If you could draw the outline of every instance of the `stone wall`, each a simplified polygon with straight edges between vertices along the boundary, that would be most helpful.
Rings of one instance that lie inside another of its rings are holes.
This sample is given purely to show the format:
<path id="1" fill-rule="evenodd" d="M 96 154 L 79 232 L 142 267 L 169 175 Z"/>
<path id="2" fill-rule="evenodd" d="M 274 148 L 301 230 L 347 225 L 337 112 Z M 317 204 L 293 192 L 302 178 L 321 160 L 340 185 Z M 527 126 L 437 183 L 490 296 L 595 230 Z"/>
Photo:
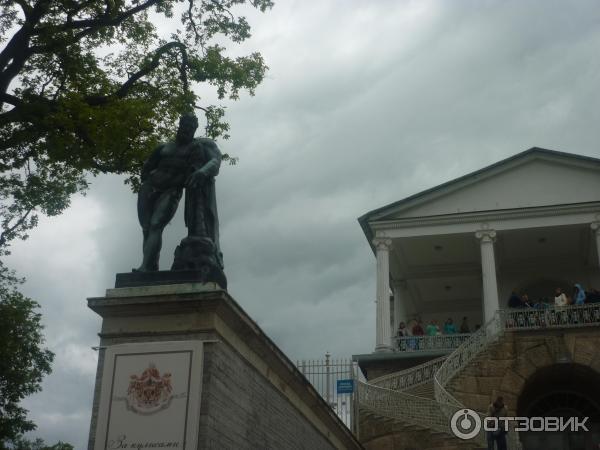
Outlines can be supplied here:
<path id="1" fill-rule="evenodd" d="M 108 290 L 106 297 L 88 299 L 88 305 L 103 317 L 100 346 L 105 347 L 118 344 L 163 341 L 193 340 L 204 341 L 198 449 L 311 449 L 361 449 L 361 445 L 296 367 L 262 331 L 224 290 L 187 286 L 159 286 L 137 290 L 129 288 Z M 89 450 L 94 448 L 104 355 L 100 350 L 90 433 Z"/>
<path id="2" fill-rule="evenodd" d="M 506 333 L 504 337 L 476 358 L 449 383 L 448 389 L 463 405 L 484 413 L 492 400 L 503 395 L 509 414 L 515 414 L 519 397 L 527 381 L 537 370 L 554 365 L 574 363 L 589 367 L 600 374 L 600 329 L 595 327 L 556 331 L 514 332 Z"/>
<path id="3" fill-rule="evenodd" d="M 245 361 L 228 344 L 224 343 L 207 345 L 204 357 L 203 391 L 201 409 L 199 448 L 220 450 L 255 449 L 331 449 L 335 447 L 305 419 L 273 385 Z"/>
<path id="4" fill-rule="evenodd" d="M 361 410 L 360 419 L 360 439 L 366 450 L 477 450 L 481 448 L 470 442 L 464 441 L 444 433 L 423 429 L 413 426 L 404 425 L 396 421 L 379 416 L 371 414 L 364 410 Z"/>
<path id="5" fill-rule="evenodd" d="M 600 330 L 598 327 L 528 332 L 509 332 L 470 362 L 448 385 L 448 390 L 465 406 L 485 413 L 489 405 L 497 396 L 503 396 L 510 415 L 516 415 L 519 398 L 524 398 L 523 394 L 533 377 L 538 381 L 540 372 L 545 369 L 556 372 L 555 367 L 577 366 L 585 368 L 600 378 Z M 366 410 L 361 410 L 359 436 L 362 443 L 367 450 L 413 450 L 444 449 L 469 450 L 478 448 L 471 443 L 459 440 L 446 434 L 403 424 L 391 419 L 375 415 Z M 432 383 L 427 383 L 412 389 L 411 394 L 432 398 L 433 390 Z M 574 382 L 571 378 L 565 378 L 565 387 Z"/>

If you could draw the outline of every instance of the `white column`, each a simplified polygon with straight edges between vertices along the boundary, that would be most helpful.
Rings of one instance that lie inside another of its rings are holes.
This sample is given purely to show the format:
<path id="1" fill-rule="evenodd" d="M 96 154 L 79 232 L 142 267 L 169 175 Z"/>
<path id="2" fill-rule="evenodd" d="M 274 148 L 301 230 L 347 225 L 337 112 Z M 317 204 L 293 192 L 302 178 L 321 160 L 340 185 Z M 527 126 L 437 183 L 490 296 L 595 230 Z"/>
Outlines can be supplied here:
<path id="1" fill-rule="evenodd" d="M 495 262 L 494 249 L 494 243 L 497 233 L 493 230 L 481 230 L 476 232 L 476 237 L 480 240 L 483 287 L 484 319 L 484 323 L 488 322 L 493 316 L 495 312 L 500 309 L 499 305 L 497 283 Z"/>
<path id="2" fill-rule="evenodd" d="M 392 330 L 392 334 L 395 335 L 398 329 L 400 322 L 407 322 L 408 315 L 408 311 L 406 305 L 406 301 L 403 297 L 403 292 L 406 286 L 406 281 L 395 281 L 392 286 L 394 298 L 394 322 Z"/>
<path id="3" fill-rule="evenodd" d="M 595 222 L 591 224 L 591 229 L 593 230 L 595 238 L 597 252 L 599 260 L 599 266 L 600 264 L 600 222 Z"/>
<path id="4" fill-rule="evenodd" d="M 390 285 L 389 281 L 390 277 L 389 268 L 389 249 L 391 245 L 391 239 L 385 239 L 377 238 L 372 241 L 376 247 L 377 269 L 376 304 L 377 304 L 376 315 L 376 344 L 375 351 L 391 351 L 390 312 L 390 301 L 389 297 Z"/>

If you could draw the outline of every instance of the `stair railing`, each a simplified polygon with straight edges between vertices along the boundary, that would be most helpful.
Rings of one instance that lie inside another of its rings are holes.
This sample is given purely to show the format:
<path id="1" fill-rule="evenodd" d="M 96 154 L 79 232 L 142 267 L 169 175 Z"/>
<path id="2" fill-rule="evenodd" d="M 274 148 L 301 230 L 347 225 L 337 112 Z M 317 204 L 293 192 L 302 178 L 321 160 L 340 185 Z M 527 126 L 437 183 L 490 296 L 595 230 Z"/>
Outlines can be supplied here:
<path id="1" fill-rule="evenodd" d="M 363 382 L 359 382 L 358 390 L 359 404 L 371 412 L 382 416 L 398 420 L 405 424 L 451 434 L 448 417 L 455 413 L 459 408 L 449 405 L 440 405 L 437 401 L 378 386 Z"/>
<path id="2" fill-rule="evenodd" d="M 445 387 L 449 382 L 457 373 L 468 365 L 476 356 L 489 347 L 491 343 L 496 341 L 504 331 L 504 327 L 502 323 L 502 315 L 500 311 L 496 311 L 493 317 L 478 330 L 467 340 L 453 352 L 447 356 L 434 375 L 434 387 L 435 399 L 442 404 L 450 404 L 462 407 L 464 406 L 448 392 Z"/>
<path id="3" fill-rule="evenodd" d="M 458 372 L 464 368 L 479 354 L 488 348 L 492 343 L 497 341 L 504 333 L 510 323 L 511 318 L 510 316 L 511 312 L 503 311 L 496 311 L 492 319 L 471 336 L 472 337 L 464 343 L 446 358 L 434 376 L 434 393 L 436 401 L 441 405 L 445 404 L 458 409 L 466 408 L 453 396 L 447 391 L 446 387 L 450 381 Z M 520 450 L 522 447 L 517 432 L 513 431 L 507 434 L 507 448 L 510 450 Z M 486 443 L 486 434 L 482 427 L 475 439 L 481 443 Z M 480 413 L 478 413 L 482 422 L 486 418 Z M 442 408 L 445 414 L 449 408 Z M 445 419 L 450 420 L 451 415 L 447 415 Z"/>
<path id="4" fill-rule="evenodd" d="M 369 384 L 393 390 L 402 391 L 433 381 L 434 376 L 436 372 L 445 360 L 446 356 L 442 356 L 413 367 L 407 369 L 382 376 L 369 381 Z"/>
<path id="5" fill-rule="evenodd" d="M 402 371 L 380 377 L 367 383 L 360 382 L 358 392 L 360 406 L 365 407 L 377 414 L 399 420 L 407 424 L 419 426 L 450 434 L 450 418 L 459 410 L 465 408 L 446 388 L 450 381 L 478 355 L 499 339 L 507 331 L 533 330 L 538 329 L 596 326 L 600 325 L 600 303 L 587 305 L 551 308 L 540 310 L 530 309 L 497 311 L 491 319 L 450 354 Z M 433 380 L 435 400 L 415 396 L 402 391 L 425 383 Z M 517 433 L 513 431 L 507 434 L 507 443 L 510 450 L 522 449 Z M 485 446 L 485 433 L 482 429 L 474 439 Z M 482 422 L 485 417 L 479 413 Z"/>

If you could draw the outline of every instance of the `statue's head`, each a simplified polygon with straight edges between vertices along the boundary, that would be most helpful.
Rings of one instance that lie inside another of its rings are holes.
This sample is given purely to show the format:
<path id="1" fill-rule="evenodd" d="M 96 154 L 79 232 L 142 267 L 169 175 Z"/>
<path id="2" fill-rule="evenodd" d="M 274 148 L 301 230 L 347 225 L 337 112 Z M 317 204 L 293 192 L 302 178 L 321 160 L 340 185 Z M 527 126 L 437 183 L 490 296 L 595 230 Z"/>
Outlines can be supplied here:
<path id="1" fill-rule="evenodd" d="M 180 118 L 179 122 L 179 126 L 176 137 L 177 141 L 185 143 L 193 141 L 194 134 L 198 126 L 198 119 L 193 113 L 189 112 L 190 113 L 184 113 Z"/>

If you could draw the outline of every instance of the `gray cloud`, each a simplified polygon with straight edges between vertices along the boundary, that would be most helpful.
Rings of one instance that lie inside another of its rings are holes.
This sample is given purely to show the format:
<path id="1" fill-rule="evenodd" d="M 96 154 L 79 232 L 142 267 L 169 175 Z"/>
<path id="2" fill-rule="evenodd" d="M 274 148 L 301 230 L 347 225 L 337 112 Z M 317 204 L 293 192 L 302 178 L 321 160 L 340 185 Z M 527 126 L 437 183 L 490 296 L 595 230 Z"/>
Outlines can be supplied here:
<path id="1" fill-rule="evenodd" d="M 223 167 L 217 185 L 226 269 L 232 295 L 291 359 L 322 357 L 327 350 L 341 357 L 374 349 L 375 260 L 355 219 L 364 212 L 449 180 L 535 145 L 598 157 L 600 92 L 597 88 L 600 65 L 596 50 L 600 47 L 600 12 L 595 1 L 471 1 L 455 2 L 435 1 L 373 2 L 343 0 L 323 2 L 280 2 L 268 15 L 249 15 L 255 37 L 235 53 L 259 49 L 272 69 L 255 96 L 227 104 L 233 138 L 219 144 L 223 150 L 240 157 L 240 165 Z M 44 391 L 26 402 L 39 426 L 38 434 L 49 440 L 66 439 L 82 449 L 87 436 L 95 358 L 99 320 L 85 307 L 85 297 L 99 295 L 114 283 L 114 274 L 139 265 L 141 239 L 135 211 L 135 198 L 118 176 L 96 178 L 88 196 L 75 201 L 72 208 L 62 217 L 44 220 L 28 241 L 16 244 L 9 263 L 29 278 L 24 291 L 42 303 L 48 344 L 58 354 L 53 374 L 44 381 Z M 181 211 L 166 231 L 161 267 L 168 268 L 175 246 L 184 233 Z"/>

